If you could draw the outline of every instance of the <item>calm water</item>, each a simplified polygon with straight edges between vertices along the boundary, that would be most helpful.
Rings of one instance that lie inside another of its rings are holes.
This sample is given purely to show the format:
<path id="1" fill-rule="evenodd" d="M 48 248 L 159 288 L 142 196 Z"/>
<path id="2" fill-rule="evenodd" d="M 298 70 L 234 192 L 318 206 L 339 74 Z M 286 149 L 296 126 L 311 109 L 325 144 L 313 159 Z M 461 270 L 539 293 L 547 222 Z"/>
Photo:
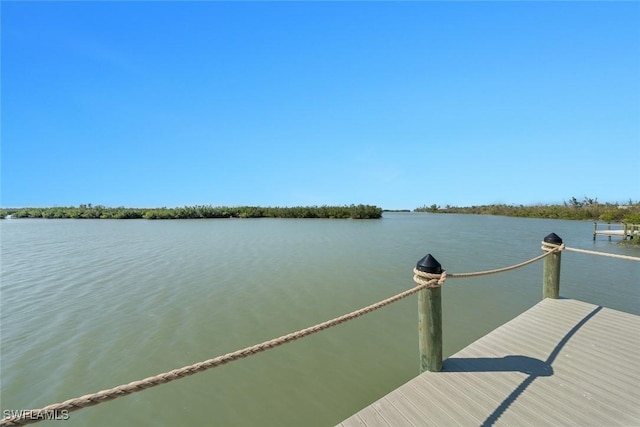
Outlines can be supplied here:
<path id="1" fill-rule="evenodd" d="M 16 410 L 41 407 L 194 363 L 314 324 L 377 301 L 413 286 L 411 269 L 429 251 L 451 272 L 477 271 L 514 264 L 540 254 L 540 240 L 551 231 L 560 235 L 568 246 L 640 256 L 639 248 L 625 247 L 601 237 L 592 242 L 593 223 L 481 216 L 386 213 L 381 221 L 268 219 L 171 221 L 9 220 L 0 222 L 2 258 L 1 307 L 1 408 Z M 333 425 L 417 375 L 417 297 L 411 297 L 382 310 L 277 349 L 162 386 L 73 413 L 64 426 L 163 425 L 276 426 Z M 541 298 L 542 262 L 512 272 L 483 278 L 447 281 L 443 290 L 444 352 L 448 356 L 535 304 Z M 561 295 L 640 314 L 640 264 L 567 252 L 562 255 Z"/>

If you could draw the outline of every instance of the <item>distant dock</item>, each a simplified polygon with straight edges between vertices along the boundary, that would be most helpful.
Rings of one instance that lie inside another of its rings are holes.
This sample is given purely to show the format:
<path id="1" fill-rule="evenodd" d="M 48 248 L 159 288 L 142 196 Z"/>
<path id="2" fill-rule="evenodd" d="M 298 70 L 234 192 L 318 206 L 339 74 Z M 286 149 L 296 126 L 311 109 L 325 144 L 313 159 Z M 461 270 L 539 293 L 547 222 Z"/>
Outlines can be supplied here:
<path id="1" fill-rule="evenodd" d="M 588 425 L 627 426 L 640 424 L 640 342 L 637 338 L 640 327 L 640 316 L 630 314 L 570 299 L 551 299 L 547 298 L 519 316 L 478 340 L 444 361 L 441 372 L 425 372 L 339 424 L 343 427 L 362 426 L 441 426 L 452 425 L 469 426 L 510 425 L 515 426 Z"/>
<path id="2" fill-rule="evenodd" d="M 608 236 L 610 241 L 612 236 L 616 236 L 620 237 L 625 240 L 627 239 L 640 238 L 640 225 L 638 224 L 619 223 L 615 224 L 607 223 L 608 224 L 599 224 L 595 222 L 594 223 L 593 239 L 595 242 L 597 235 Z M 602 228 L 603 226 L 607 228 Z"/>

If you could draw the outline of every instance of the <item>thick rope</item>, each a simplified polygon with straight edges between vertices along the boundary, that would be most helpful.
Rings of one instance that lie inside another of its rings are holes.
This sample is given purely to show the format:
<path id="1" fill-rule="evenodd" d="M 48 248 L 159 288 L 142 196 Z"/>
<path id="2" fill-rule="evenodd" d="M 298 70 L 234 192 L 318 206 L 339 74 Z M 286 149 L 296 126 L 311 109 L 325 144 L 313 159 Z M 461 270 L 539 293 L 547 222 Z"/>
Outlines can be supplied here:
<path id="1" fill-rule="evenodd" d="M 3 418 L 0 422 L 0 426 L 16 426 L 30 424 L 46 419 L 46 414 L 57 413 L 64 410 L 71 412 L 156 386 L 166 383 L 234 361 L 284 344 L 326 329 L 371 312 L 409 296 L 427 287 L 432 286 L 446 275 L 439 275 L 433 279 L 382 301 L 344 315 L 304 329 L 258 344 L 198 363 L 113 388 L 86 395 L 60 403 L 49 405 L 43 408 L 25 412 L 18 416 Z"/>
<path id="2" fill-rule="evenodd" d="M 542 249 L 546 252 L 531 259 L 511 266 L 495 269 L 477 272 L 463 273 L 448 274 L 443 270 L 443 276 L 435 285 L 425 286 L 428 288 L 441 286 L 447 278 L 466 278 L 482 276 L 500 273 L 516 269 L 536 262 L 548 256 L 552 253 L 560 251 L 564 249 L 564 245 L 550 245 L 545 242 L 544 241 Z M 436 279 L 440 276 L 438 275 L 422 272 L 414 268 L 414 282 L 421 284 L 425 284 L 430 280 Z"/>
<path id="3" fill-rule="evenodd" d="M 596 255 L 615 258 L 628 260 L 635 261 L 640 261 L 640 257 L 636 257 L 623 255 L 614 254 L 601 252 L 587 250 L 568 247 L 563 248 L 568 251 Z"/>
<path id="4" fill-rule="evenodd" d="M 417 284 L 422 285 L 426 288 L 434 288 L 441 287 L 446 280 L 447 276 L 447 272 L 443 271 L 439 274 L 428 273 L 420 271 L 415 268 L 413 269 L 414 275 L 413 279 Z"/>
<path id="5" fill-rule="evenodd" d="M 563 242 L 562 244 L 549 243 L 544 241 L 542 241 L 541 245 L 541 249 L 549 254 L 557 251 L 561 251 L 565 249 L 566 247 Z"/>
<path id="6" fill-rule="evenodd" d="M 588 250 L 569 247 L 566 247 L 564 244 L 560 245 L 555 245 L 550 243 L 542 242 L 542 250 L 548 251 L 552 251 L 555 249 L 560 248 L 560 250 L 565 250 L 575 252 L 601 256 L 614 258 L 635 261 L 640 261 L 640 257 L 637 257 L 608 253 Z"/>
<path id="7" fill-rule="evenodd" d="M 482 276 L 500 273 L 512 270 L 531 264 L 540 260 L 544 258 L 554 252 L 555 251 L 548 252 L 523 262 L 511 266 L 490 270 L 477 272 L 452 274 L 448 277 L 455 278 L 466 278 Z"/>

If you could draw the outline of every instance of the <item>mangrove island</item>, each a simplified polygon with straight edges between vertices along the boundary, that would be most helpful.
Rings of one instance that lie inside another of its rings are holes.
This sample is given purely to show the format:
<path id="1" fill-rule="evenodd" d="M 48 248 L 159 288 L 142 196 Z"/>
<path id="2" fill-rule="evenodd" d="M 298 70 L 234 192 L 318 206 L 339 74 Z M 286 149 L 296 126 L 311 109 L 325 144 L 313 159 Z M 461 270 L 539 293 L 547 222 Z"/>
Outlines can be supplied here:
<path id="1" fill-rule="evenodd" d="M 215 207 L 208 205 L 179 207 L 175 208 L 142 208 L 108 207 L 88 204 L 75 207 L 19 208 L 8 208 L 0 209 L 0 218 L 37 218 L 56 219 L 60 218 L 81 219 L 189 219 L 216 218 L 325 218 L 348 219 L 378 219 L 382 217 L 382 209 L 376 206 L 359 204 L 358 205 L 332 206 L 269 207 L 248 206 L 230 207 Z"/>

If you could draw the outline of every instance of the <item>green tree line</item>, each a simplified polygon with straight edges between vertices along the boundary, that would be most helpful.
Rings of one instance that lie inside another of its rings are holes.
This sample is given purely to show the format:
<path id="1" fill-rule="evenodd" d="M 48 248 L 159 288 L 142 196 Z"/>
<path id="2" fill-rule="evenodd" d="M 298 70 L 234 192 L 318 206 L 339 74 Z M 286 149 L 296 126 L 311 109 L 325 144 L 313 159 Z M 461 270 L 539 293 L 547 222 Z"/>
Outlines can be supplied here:
<path id="1" fill-rule="evenodd" d="M 419 212 L 450 213 L 496 215 L 522 217 L 581 220 L 597 220 L 609 222 L 620 222 L 640 224 L 640 202 L 629 201 L 623 204 L 613 203 L 601 203 L 594 199 L 586 197 L 581 200 L 573 197 L 562 204 L 532 205 L 514 205 L 498 204 L 463 207 L 452 206 L 448 205 L 444 207 L 434 204 L 417 208 L 413 211 Z"/>
<path id="2" fill-rule="evenodd" d="M 376 206 L 368 205 L 323 206 L 277 207 L 242 206 L 238 207 L 214 207 L 209 205 L 191 206 L 172 208 L 137 208 L 94 206 L 90 204 L 76 207 L 21 208 L 11 209 L 0 209 L 0 217 L 5 218 L 8 214 L 15 218 L 43 218 L 52 219 L 61 218 L 84 219 L 188 219 L 211 218 L 262 218 L 266 217 L 279 218 L 326 218 L 357 219 L 377 219 L 382 217 L 382 209 Z"/>

